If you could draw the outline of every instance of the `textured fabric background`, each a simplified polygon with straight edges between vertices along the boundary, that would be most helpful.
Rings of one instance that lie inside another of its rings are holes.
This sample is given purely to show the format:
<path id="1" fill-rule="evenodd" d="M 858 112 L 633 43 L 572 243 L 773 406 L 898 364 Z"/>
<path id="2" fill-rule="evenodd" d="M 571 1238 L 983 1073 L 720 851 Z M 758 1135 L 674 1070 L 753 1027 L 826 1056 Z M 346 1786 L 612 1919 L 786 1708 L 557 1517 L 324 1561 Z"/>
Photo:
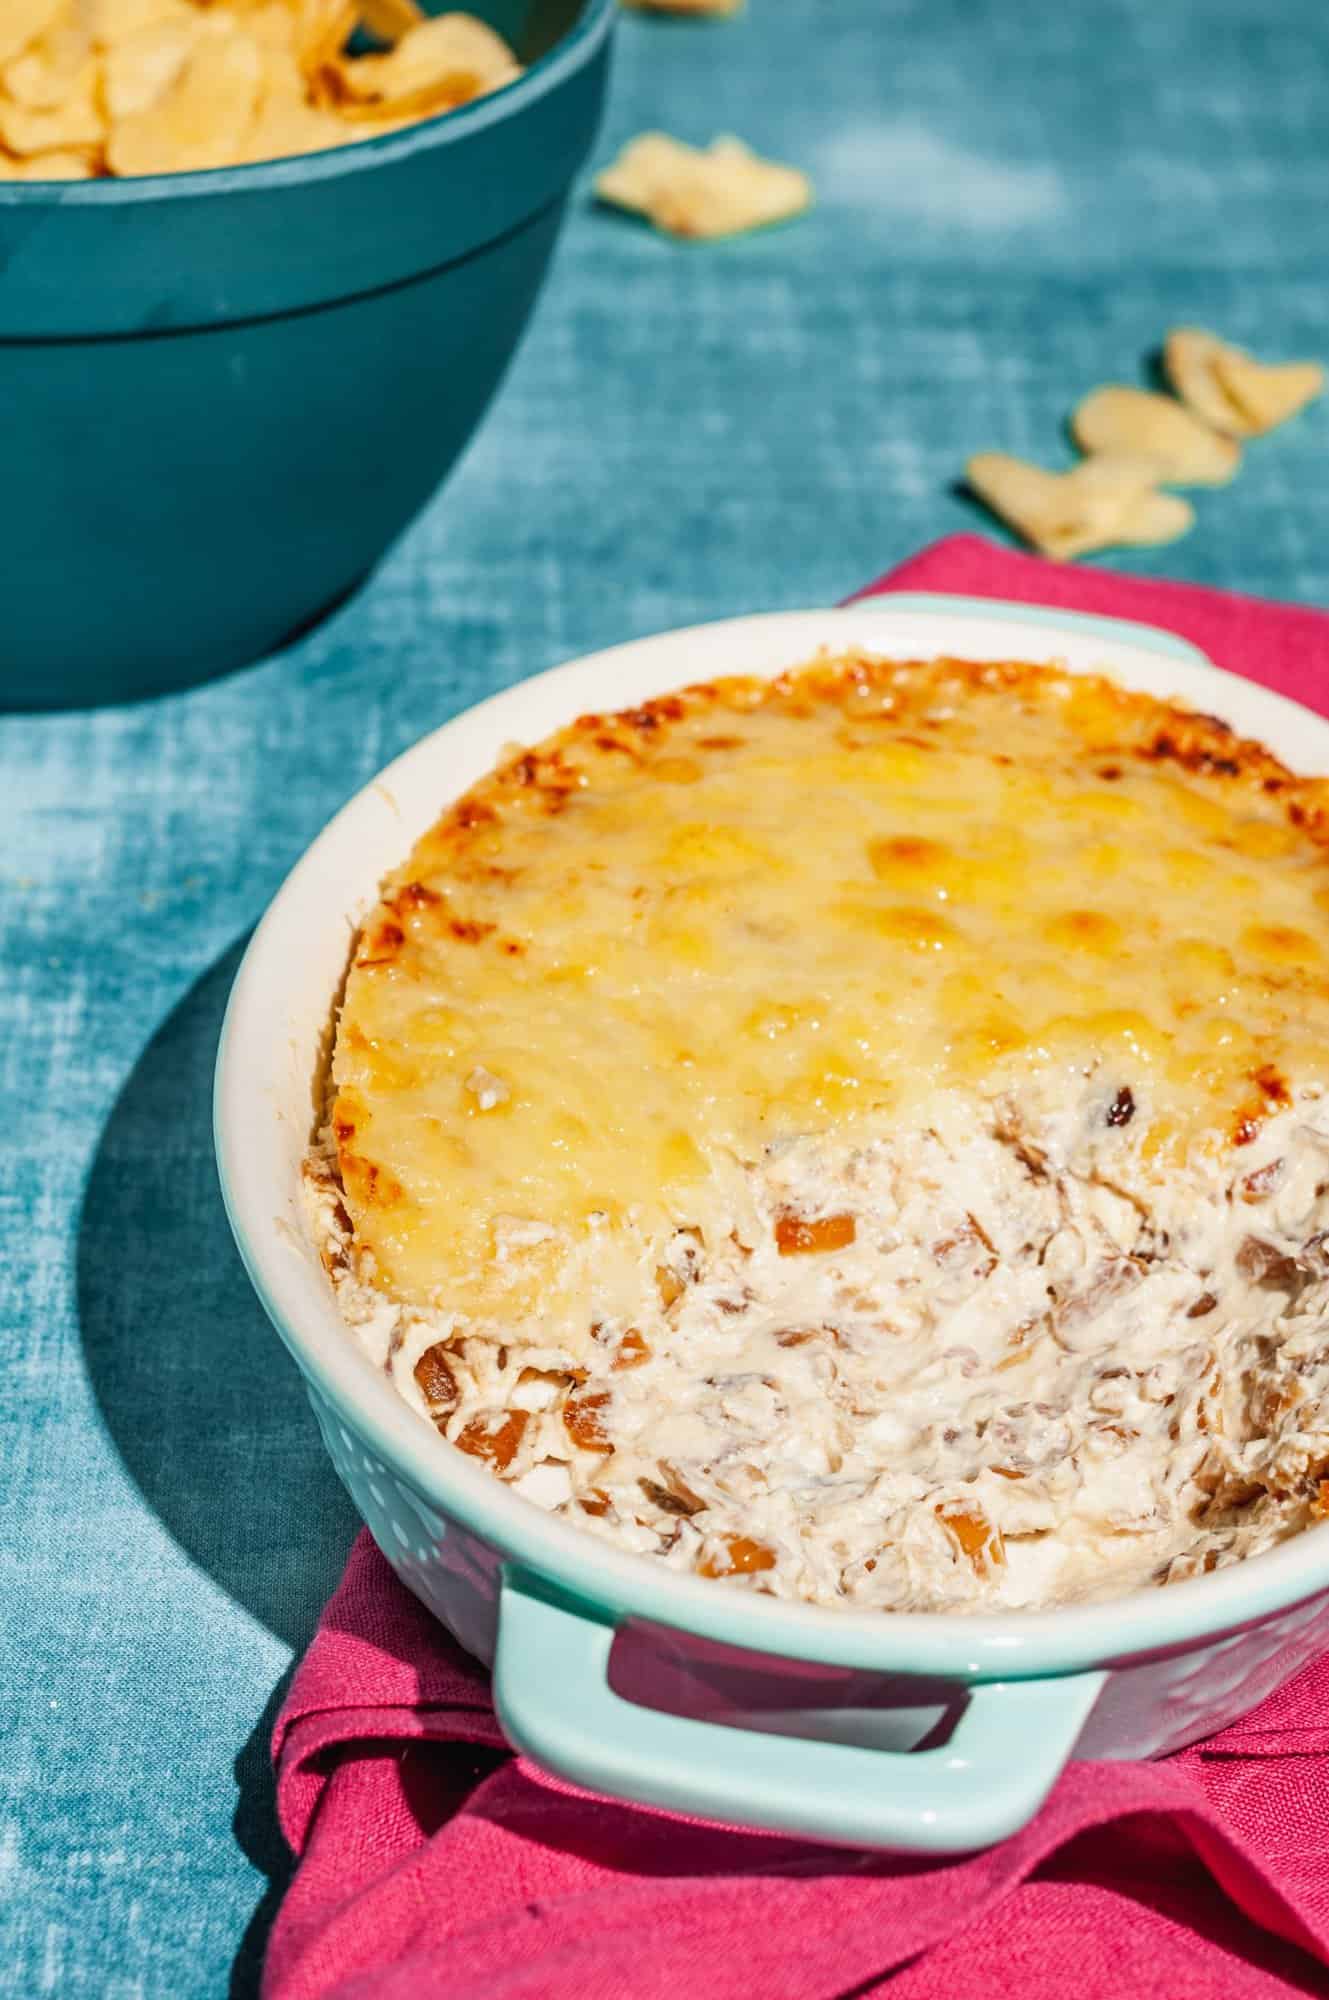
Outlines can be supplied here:
<path id="1" fill-rule="evenodd" d="M 625 18 L 601 158 L 645 124 L 702 140 L 725 128 L 814 172 L 821 206 L 793 227 L 729 246 L 677 246 L 577 201 L 548 294 L 491 419 L 456 478 L 357 601 L 288 654 L 215 686 L 129 710 L 0 721 L 0 1688 L 14 1718 L 0 1758 L 0 1991 L 137 1996 L 249 1993 L 284 1855 L 271 1818 L 265 1738 L 288 1663 L 338 1574 L 354 1528 L 288 1367 L 248 1291 L 222 1219 L 210 1155 L 208 1093 L 216 1030 L 241 944 L 285 870 L 333 808 L 400 747 L 479 696 L 584 649 L 691 619 L 837 599 L 930 537 L 977 521 L 953 486 L 967 451 L 985 446 L 1056 457 L 1069 402 L 1102 378 L 1133 378 L 1168 323 L 1191 317 L 1272 352 L 1324 352 L 1329 246 L 1329 19 L 1315 0 L 1075 0 L 750 0 L 747 16 L 719 27 Z M 1176 548 L 1119 558 L 1121 567 L 1329 603 L 1328 410 L 1255 447 L 1235 487 L 1198 496 L 1199 528 Z"/>

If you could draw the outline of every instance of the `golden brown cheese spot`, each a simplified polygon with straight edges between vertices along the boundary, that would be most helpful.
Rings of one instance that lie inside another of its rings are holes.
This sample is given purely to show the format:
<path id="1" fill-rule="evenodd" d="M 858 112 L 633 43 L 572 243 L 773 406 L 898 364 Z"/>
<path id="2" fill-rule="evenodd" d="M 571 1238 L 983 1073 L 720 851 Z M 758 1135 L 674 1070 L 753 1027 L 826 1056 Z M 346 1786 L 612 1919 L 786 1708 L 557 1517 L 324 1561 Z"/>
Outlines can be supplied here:
<path id="1" fill-rule="evenodd" d="M 1284 822 L 1268 820 L 1240 820 L 1231 827 L 1226 837 L 1226 843 L 1239 853 L 1260 860 L 1293 854 L 1300 845 L 1300 839 L 1294 827 Z"/>
<path id="2" fill-rule="evenodd" d="M 918 886 L 933 884 L 944 894 L 946 877 L 950 873 L 951 849 L 943 842 L 918 835 L 896 835 L 870 840 L 867 850 L 870 864 L 875 875 L 884 881 Z"/>
<path id="3" fill-rule="evenodd" d="M 1063 950 L 1105 956 L 1109 955 L 1121 944 L 1122 926 L 1114 919 L 1098 911 L 1087 909 L 1077 909 L 1052 916 L 1044 925 L 1044 934 L 1050 944 Z"/>
<path id="4" fill-rule="evenodd" d="M 405 1191 L 401 1183 L 374 1160 L 367 1158 L 343 1145 L 340 1150 L 339 1161 L 344 1194 L 353 1211 L 359 1211 L 362 1217 L 368 1210 L 395 1211 L 405 1204 Z M 359 1225 L 363 1231 L 363 1219 Z"/>
<path id="5" fill-rule="evenodd" d="M 1289 924 L 1253 924 L 1244 930 L 1240 941 L 1245 950 L 1257 958 L 1280 967 L 1300 967 L 1315 963 L 1321 956 L 1320 944 L 1306 931 Z"/>
<path id="6" fill-rule="evenodd" d="M 686 785 L 698 782 L 704 776 L 704 765 L 695 758 L 672 756 L 659 758 L 651 765 L 651 775 L 656 781 L 671 784 Z"/>
<path id="7" fill-rule="evenodd" d="M 927 909 L 906 907 L 877 909 L 867 906 L 846 906 L 845 915 L 849 921 L 913 951 L 930 952 L 943 950 L 956 935 L 954 926 L 943 916 Z"/>
<path id="8" fill-rule="evenodd" d="M 1031 1073 L 1107 1065 L 1136 1089 L 1130 1141 L 1162 1165 L 1199 1143 L 1247 1145 L 1276 1101 L 1252 1079 L 1267 1062 L 1289 1088 L 1321 1069 L 1329 1037 L 1329 787 L 1301 779 L 1218 723 L 1097 681 L 1016 663 L 893 662 L 852 654 L 774 680 L 724 679 L 583 722 L 511 758 L 445 813 L 385 886 L 349 974 L 334 1060 L 334 1120 L 348 1208 L 381 1285 L 410 1301 L 501 1319 L 540 1309 L 551 1329 L 588 1323 L 572 1270 L 591 1258 L 598 1275 L 653 1266 L 672 1229 L 722 1213 L 731 1166 L 801 1134 L 875 1134 L 941 1087 L 975 1088 L 996 1101 Z M 499 1104 L 466 1081 L 492 1077 L 511 1093 Z M 666 1305 L 681 1281 L 659 1264 Z"/>
<path id="9" fill-rule="evenodd" d="M 1287 1080 L 1273 1063 L 1265 1063 L 1254 1071 L 1254 1080 L 1264 1098 L 1272 1105 L 1288 1105 L 1291 1101 L 1291 1093 Z"/>
<path id="10" fill-rule="evenodd" d="M 394 921 L 385 918 L 373 926 L 363 937 L 356 961 L 359 968 L 388 964 L 393 961 L 404 943 L 404 933 L 400 925 Z"/>

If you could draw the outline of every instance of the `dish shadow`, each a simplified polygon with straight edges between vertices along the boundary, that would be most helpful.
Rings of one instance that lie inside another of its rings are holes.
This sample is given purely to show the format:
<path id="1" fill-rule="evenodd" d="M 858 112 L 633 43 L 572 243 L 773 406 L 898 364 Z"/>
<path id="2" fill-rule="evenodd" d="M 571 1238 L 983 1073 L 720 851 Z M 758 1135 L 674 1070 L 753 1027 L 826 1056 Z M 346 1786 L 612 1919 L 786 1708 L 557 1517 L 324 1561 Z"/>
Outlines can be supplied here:
<path id="1" fill-rule="evenodd" d="M 298 1653 L 305 1647 L 342 1570 L 359 1521 L 322 1448 L 299 1377 L 251 1289 L 225 1217 L 214 1161 L 211 1119 L 212 1069 L 226 1001 L 246 940 L 241 938 L 186 994 L 145 1046 L 103 1129 L 85 1193 L 77 1239 L 77 1299 L 85 1363 L 107 1431 L 145 1501 L 187 1555 L 239 1605 Z M 235 1997 L 256 1993 L 268 1927 L 294 1866 L 277 1825 L 267 1739 L 289 1677 L 281 1676 L 236 1762 L 235 1838 L 268 1885 L 240 1943 L 230 1988 Z"/>
<path id="2" fill-rule="evenodd" d="M 84 1197 L 77 1246 L 78 1311 L 86 1366 L 108 1431 L 144 1498 L 181 1547 L 233 1600 L 294 1648 L 306 1642 L 341 1569 L 359 1522 L 324 1453 L 298 1376 L 254 1295 L 230 1234 L 214 1165 L 211 1114 L 212 1071 L 225 1003 L 246 940 L 240 940 L 200 979 L 152 1036 L 127 1080 L 102 1133 Z"/>

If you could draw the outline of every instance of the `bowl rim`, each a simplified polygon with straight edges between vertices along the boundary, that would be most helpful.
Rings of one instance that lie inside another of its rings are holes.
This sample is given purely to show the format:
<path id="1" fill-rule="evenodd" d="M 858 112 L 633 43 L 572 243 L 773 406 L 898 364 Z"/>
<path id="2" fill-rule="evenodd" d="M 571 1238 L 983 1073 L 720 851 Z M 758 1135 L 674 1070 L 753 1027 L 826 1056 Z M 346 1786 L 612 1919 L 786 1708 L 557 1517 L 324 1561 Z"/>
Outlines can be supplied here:
<path id="1" fill-rule="evenodd" d="M 400 131 L 347 142 L 318 151 L 241 165 L 123 178 L 107 177 L 84 181 L 0 182 L 0 207 L 114 207 L 212 198 L 282 189 L 336 179 L 392 165 L 435 148 L 457 143 L 528 108 L 586 64 L 614 27 L 620 0 L 581 0 L 580 12 L 571 27 L 514 81 L 457 109 L 438 113 Z"/>
<path id="2" fill-rule="evenodd" d="M 459 713 L 392 761 L 333 817 L 291 870 L 253 934 L 233 984 L 219 1042 L 214 1101 L 216 1147 L 223 1197 L 243 1262 L 268 1315 L 352 1451 L 369 1445 L 383 1465 L 365 1464 L 369 1478 L 389 1470 L 423 1506 L 461 1523 L 507 1559 L 555 1584 L 603 1619 L 633 1616 L 756 1652 L 830 1664 L 974 1680 L 1036 1677 L 1192 1648 L 1329 1590 L 1329 1536 L 1305 1531 L 1269 1551 L 1198 1579 L 1063 1609 L 972 1614 L 840 1610 L 730 1591 L 609 1545 L 529 1503 L 464 1454 L 448 1451 L 347 1333 L 322 1270 L 292 1250 L 290 1223 L 281 1216 L 282 1136 L 273 1110 L 275 1022 L 285 1019 L 284 985 L 298 961 L 300 931 L 335 926 L 344 938 L 372 899 L 378 880 L 346 882 L 339 870 L 356 866 L 366 827 L 433 771 L 429 811 L 401 831 L 402 853 L 447 800 L 473 781 L 447 768 L 467 761 L 477 777 L 505 742 L 533 739 L 587 708 L 641 698 L 700 677 L 688 656 L 719 653 L 734 671 L 773 672 L 811 656 L 819 647 L 859 644 L 890 654 L 920 645 L 942 654 L 1059 659 L 1078 672 L 1100 666 L 1126 683 L 1219 712 L 1302 767 L 1329 773 L 1329 720 L 1216 666 L 1192 646 L 1154 628 L 1009 602 L 900 593 L 832 609 L 758 614 L 672 630 L 568 661 Z"/>

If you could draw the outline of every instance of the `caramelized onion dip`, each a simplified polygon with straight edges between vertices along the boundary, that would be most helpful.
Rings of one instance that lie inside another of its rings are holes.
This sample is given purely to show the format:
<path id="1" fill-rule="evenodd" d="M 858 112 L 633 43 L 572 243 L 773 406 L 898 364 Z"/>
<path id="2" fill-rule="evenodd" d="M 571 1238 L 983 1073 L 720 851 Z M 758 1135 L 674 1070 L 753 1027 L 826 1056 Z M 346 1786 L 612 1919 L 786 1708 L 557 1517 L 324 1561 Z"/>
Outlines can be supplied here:
<path id="1" fill-rule="evenodd" d="M 440 1438 L 590 1534 L 685 1571 L 821 1606 L 962 1611 L 1088 1601 L 1230 1564 L 1319 1521 L 1329 1481 L 1329 785 L 1299 777 L 1218 721 L 1090 677 L 1016 663 L 893 662 L 854 652 L 766 680 L 724 679 L 576 723 L 535 749 L 514 751 L 426 832 L 361 929 L 337 1020 L 326 1113 L 305 1167 L 309 1221 L 349 1330 Z"/>

